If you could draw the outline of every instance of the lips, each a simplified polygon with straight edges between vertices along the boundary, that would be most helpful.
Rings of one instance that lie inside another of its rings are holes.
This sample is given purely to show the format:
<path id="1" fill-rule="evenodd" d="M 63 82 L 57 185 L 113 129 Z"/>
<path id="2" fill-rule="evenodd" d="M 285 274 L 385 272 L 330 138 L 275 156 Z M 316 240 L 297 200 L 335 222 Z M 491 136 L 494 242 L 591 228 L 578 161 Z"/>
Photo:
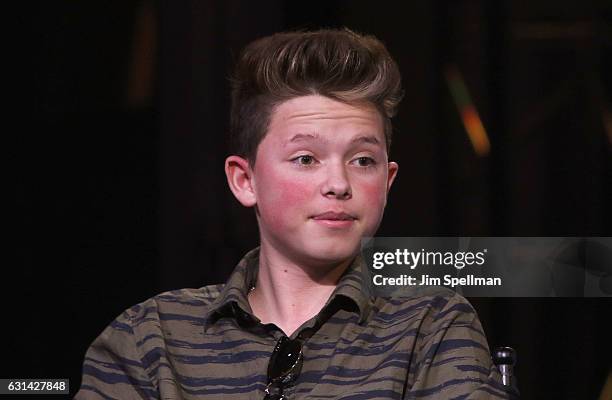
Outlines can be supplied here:
<path id="1" fill-rule="evenodd" d="M 316 220 L 342 221 L 351 221 L 356 219 L 357 218 L 353 215 L 343 212 L 336 212 L 330 211 L 320 214 L 316 215 L 312 218 Z"/>
<path id="2" fill-rule="evenodd" d="M 313 216 L 312 218 L 316 224 L 325 228 L 326 229 L 330 229 L 334 231 L 344 231 L 352 228 L 357 217 L 351 214 L 341 211 L 338 212 L 334 211 L 329 211 Z"/>

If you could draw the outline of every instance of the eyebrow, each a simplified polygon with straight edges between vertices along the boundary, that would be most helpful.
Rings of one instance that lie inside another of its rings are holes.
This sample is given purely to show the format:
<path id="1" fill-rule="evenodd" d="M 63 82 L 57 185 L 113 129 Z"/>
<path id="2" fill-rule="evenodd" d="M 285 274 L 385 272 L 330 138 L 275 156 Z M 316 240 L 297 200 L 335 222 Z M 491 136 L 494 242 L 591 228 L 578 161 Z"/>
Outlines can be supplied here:
<path id="1" fill-rule="evenodd" d="M 307 133 L 299 133 L 294 135 L 284 143 L 287 145 L 291 143 L 294 143 L 303 141 L 320 140 L 320 135 L 313 133 L 305 134 Z"/>
<path id="2" fill-rule="evenodd" d="M 381 144 L 380 143 L 377 137 L 373 135 L 363 135 L 356 137 L 350 142 L 353 143 L 367 143 L 377 145 Z"/>
<path id="3" fill-rule="evenodd" d="M 285 146 L 291 143 L 306 141 L 319 140 L 326 142 L 328 140 L 321 139 L 320 135 L 313 133 L 298 133 L 293 136 L 284 143 Z M 376 136 L 372 135 L 361 135 L 356 137 L 351 140 L 351 144 L 360 143 L 366 143 L 375 145 L 379 145 L 381 143 Z"/>

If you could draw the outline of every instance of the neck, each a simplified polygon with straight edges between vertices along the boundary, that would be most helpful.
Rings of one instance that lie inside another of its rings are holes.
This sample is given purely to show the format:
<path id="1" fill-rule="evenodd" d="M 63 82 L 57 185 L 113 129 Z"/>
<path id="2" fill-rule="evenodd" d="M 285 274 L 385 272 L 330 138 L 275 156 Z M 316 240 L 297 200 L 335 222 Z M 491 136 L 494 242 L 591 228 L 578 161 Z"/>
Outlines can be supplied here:
<path id="1" fill-rule="evenodd" d="M 329 298 L 336 286 L 341 276 L 352 260 L 348 260 L 323 266 L 310 266 L 295 262 L 289 258 L 262 243 L 259 256 L 259 270 L 255 288 L 249 294 L 249 302 L 254 313 L 263 323 L 273 323 L 283 330 L 288 337 L 306 321 L 318 314 Z"/>

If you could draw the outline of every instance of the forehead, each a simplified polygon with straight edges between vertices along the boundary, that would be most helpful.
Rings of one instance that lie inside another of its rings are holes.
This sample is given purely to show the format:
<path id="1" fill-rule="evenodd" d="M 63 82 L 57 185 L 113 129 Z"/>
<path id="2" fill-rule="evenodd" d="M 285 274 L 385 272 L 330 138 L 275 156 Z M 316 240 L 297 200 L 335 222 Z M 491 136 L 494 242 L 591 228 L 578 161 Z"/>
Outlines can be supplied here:
<path id="1" fill-rule="evenodd" d="M 285 141 L 296 135 L 312 135 L 329 139 L 339 136 L 364 135 L 372 135 L 378 138 L 384 144 L 384 125 L 382 117 L 377 109 L 370 103 L 349 104 L 318 95 L 298 97 L 284 102 L 276 107 L 271 116 L 267 136 L 274 136 L 276 140 Z"/>

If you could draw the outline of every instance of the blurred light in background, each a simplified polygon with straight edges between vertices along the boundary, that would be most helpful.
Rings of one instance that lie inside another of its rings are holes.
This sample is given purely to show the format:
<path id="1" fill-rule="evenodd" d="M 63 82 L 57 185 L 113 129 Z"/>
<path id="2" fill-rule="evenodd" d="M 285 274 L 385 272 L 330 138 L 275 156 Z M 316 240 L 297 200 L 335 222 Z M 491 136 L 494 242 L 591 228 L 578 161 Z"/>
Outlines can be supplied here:
<path id="1" fill-rule="evenodd" d="M 452 97 L 459 112 L 465 129 L 475 152 L 478 156 L 483 157 L 488 155 L 490 151 L 490 144 L 488 136 L 462 76 L 458 69 L 454 66 L 450 66 L 446 68 L 445 75 Z"/>

